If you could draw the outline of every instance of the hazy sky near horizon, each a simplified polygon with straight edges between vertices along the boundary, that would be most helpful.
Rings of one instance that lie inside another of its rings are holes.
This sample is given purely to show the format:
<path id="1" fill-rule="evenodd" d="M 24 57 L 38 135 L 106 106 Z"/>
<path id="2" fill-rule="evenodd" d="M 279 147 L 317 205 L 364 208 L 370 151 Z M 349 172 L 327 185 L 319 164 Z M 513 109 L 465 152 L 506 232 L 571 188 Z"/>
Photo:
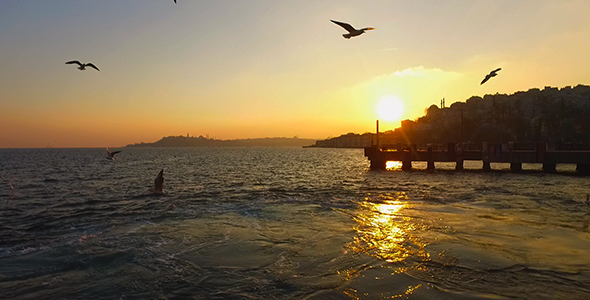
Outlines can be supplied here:
<path id="1" fill-rule="evenodd" d="M 547 86 L 563 87 L 590 83 L 590 0 L 470 0 L 347 1 L 315 0 L 279 1 L 273 0 L 225 1 L 167 0 L 19 0 L 0 2 L 0 127 L 0 147 L 114 147 L 143 141 L 152 142 L 169 135 L 208 135 L 224 139 L 284 136 L 321 139 L 350 132 L 373 132 L 377 117 L 376 104 L 382 97 L 394 95 L 405 104 L 402 119 L 417 119 L 427 107 L 445 98 L 447 105 L 477 95 L 514 92 Z M 347 22 L 358 28 L 371 26 L 377 29 L 349 40 L 342 38 L 343 30 L 329 19 Z M 90 69 L 83 72 L 63 63 L 70 60 L 95 63 L 101 71 Z M 488 72 L 498 67 L 503 68 L 497 76 L 480 87 L 480 82 Z M 381 130 L 394 129 L 400 122 L 382 122 Z"/>

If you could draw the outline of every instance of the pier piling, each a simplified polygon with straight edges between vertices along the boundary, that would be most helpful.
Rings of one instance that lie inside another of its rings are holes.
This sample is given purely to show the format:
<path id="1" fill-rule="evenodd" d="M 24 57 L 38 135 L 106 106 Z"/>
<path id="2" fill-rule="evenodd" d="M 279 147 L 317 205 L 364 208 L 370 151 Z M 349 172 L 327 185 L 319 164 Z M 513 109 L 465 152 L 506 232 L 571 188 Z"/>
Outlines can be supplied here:
<path id="1" fill-rule="evenodd" d="M 514 162 L 510 163 L 510 170 L 513 172 L 521 172 L 522 170 L 522 163 L 519 163 Z"/>
<path id="2" fill-rule="evenodd" d="M 455 170 L 460 171 L 462 171 L 464 169 L 463 164 L 464 163 L 463 159 L 458 158 L 456 161 L 456 163 Z"/>
<path id="3" fill-rule="evenodd" d="M 427 170 L 434 170 L 435 168 L 434 160 L 433 155 L 432 147 L 428 147 L 427 150 Z"/>
<path id="4" fill-rule="evenodd" d="M 485 171 L 491 171 L 490 156 L 490 150 L 487 142 L 484 142 L 483 145 L 482 153 L 483 169 Z"/>
<path id="5" fill-rule="evenodd" d="M 578 163 L 576 167 L 576 172 L 586 175 L 590 175 L 590 164 L 582 163 Z"/>
<path id="6" fill-rule="evenodd" d="M 556 171 L 556 164 L 554 163 L 543 163 L 543 164 L 542 168 L 544 172 L 551 173 L 555 173 Z"/>
<path id="7" fill-rule="evenodd" d="M 372 160 L 370 162 L 370 169 L 373 170 L 385 170 L 386 168 L 386 161 Z"/>
<path id="8" fill-rule="evenodd" d="M 403 170 L 411 170 L 412 168 L 412 154 L 413 150 L 411 146 L 408 150 L 403 152 L 402 169 Z"/>

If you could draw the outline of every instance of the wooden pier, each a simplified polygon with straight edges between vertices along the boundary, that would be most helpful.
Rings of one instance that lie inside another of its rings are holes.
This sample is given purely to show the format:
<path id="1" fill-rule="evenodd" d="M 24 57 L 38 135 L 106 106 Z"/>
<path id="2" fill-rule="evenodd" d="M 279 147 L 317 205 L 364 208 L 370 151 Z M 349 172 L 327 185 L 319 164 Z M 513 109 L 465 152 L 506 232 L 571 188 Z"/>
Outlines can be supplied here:
<path id="1" fill-rule="evenodd" d="M 423 149 L 418 149 L 416 145 L 400 145 L 385 147 L 374 146 L 365 148 L 365 156 L 371 161 L 371 169 L 378 170 L 385 170 L 387 161 L 402 161 L 402 170 L 410 170 L 413 161 L 427 161 L 427 169 L 435 170 L 435 162 L 456 162 L 455 170 L 462 170 L 464 161 L 468 160 L 483 161 L 483 170 L 491 170 L 490 163 L 510 163 L 510 169 L 515 172 L 522 171 L 522 163 L 541 163 L 544 172 L 556 172 L 556 164 L 577 164 L 576 172 L 586 175 L 590 175 L 590 149 L 563 150 L 551 143 L 537 143 L 521 151 L 512 143 L 485 143 L 480 144 L 466 143 L 461 144 L 449 143 L 445 150 L 439 145 L 428 145 Z"/>

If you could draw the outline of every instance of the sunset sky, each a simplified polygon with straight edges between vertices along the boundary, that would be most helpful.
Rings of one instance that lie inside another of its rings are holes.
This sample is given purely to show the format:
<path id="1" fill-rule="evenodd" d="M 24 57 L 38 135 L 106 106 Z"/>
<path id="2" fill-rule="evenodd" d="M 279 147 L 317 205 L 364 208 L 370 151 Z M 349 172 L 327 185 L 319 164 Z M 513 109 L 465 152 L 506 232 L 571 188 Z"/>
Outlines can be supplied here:
<path id="1" fill-rule="evenodd" d="M 490 93 L 510 93 L 548 86 L 562 87 L 590 83 L 590 0 L 484 0 L 332 1 L 328 0 L 266 1 L 233 1 L 155 0 L 17 0 L 0 3 L 0 147 L 113 147 L 140 142 L 153 142 L 167 135 L 208 135 L 222 139 L 295 136 L 321 139 L 346 133 L 374 131 L 377 103 L 385 96 L 397 96 L 406 107 L 401 119 L 415 119 L 423 115 L 425 108 L 445 98 L 447 104 Z M 356 27 L 373 27 L 377 29 L 346 41 L 341 35 L 346 32 L 329 19 L 347 22 Z M 90 69 L 82 71 L 64 63 L 70 60 L 95 63 L 101 71 Z M 480 87 L 480 82 L 488 72 L 501 66 L 499 75 Z M 381 122 L 381 130 L 399 127 L 399 121 Z"/>

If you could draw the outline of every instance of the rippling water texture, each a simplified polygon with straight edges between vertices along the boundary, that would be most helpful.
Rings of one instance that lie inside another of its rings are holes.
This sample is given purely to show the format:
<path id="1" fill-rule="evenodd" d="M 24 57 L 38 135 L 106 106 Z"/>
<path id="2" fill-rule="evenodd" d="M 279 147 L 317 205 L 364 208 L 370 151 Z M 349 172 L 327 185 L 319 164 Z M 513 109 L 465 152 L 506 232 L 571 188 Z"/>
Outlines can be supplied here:
<path id="1" fill-rule="evenodd" d="M 361 150 L 280 148 L 197 148 L 193 149 L 124 149 L 116 161 L 107 161 L 105 149 L 30 149 L 0 150 L 0 173 L 14 184 L 15 197 L 6 203 L 11 192 L 7 184 L 0 182 L 0 298 L 13 299 L 394 299 L 590 299 L 590 207 L 583 203 L 590 190 L 590 178 L 563 174 L 480 172 L 476 163 L 464 172 L 451 171 L 452 166 L 436 165 L 449 170 L 371 172 Z M 155 176 L 163 167 L 165 196 L 150 195 Z"/>

